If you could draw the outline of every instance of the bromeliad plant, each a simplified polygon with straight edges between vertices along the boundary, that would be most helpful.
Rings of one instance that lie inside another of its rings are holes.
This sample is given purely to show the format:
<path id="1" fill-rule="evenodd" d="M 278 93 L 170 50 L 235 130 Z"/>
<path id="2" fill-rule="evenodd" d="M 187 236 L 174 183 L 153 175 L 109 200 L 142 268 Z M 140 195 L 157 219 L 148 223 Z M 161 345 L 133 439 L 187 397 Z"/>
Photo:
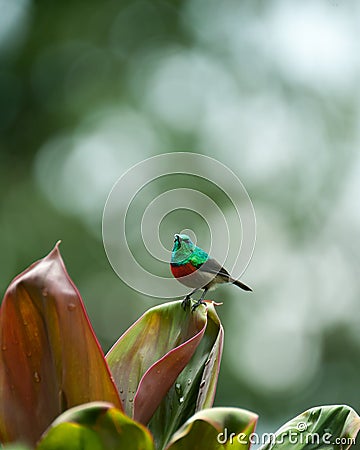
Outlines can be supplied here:
<path id="1" fill-rule="evenodd" d="M 14 449 L 54 450 L 67 449 L 71 450 L 140 449 L 146 450 L 217 449 L 225 448 L 240 449 L 250 448 L 258 417 L 254 413 L 236 408 L 212 408 L 220 365 L 223 342 L 223 328 L 211 302 L 185 314 L 180 301 L 163 304 L 149 310 L 124 333 L 105 357 L 90 324 L 80 295 L 66 271 L 57 245 L 47 257 L 35 263 L 13 280 L 5 294 L 0 313 L 0 440 L 2 444 L 16 443 Z M 316 432 L 321 436 L 330 431 L 333 442 L 338 438 L 354 438 L 360 427 L 360 419 L 351 408 L 344 406 L 332 406 L 315 408 L 294 419 L 279 430 L 264 450 L 295 448 L 300 450 L 307 447 L 305 436 Z M 304 437 L 295 447 L 290 440 L 292 431 Z M 306 423 L 306 430 L 298 428 L 300 423 Z M 347 448 L 334 445 L 325 448 Z"/>

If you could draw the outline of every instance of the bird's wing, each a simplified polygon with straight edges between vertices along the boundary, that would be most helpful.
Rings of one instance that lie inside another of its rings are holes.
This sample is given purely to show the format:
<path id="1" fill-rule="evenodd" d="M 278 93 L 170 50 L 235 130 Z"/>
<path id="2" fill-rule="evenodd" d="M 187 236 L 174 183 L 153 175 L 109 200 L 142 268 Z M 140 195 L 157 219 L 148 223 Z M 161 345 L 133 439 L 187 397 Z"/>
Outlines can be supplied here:
<path id="1" fill-rule="evenodd" d="M 221 275 L 225 277 L 226 279 L 230 279 L 231 277 L 227 270 L 223 267 L 213 258 L 209 257 L 201 266 L 201 270 L 205 271 L 206 272 L 211 273 L 215 275 Z"/>
<path id="2" fill-rule="evenodd" d="M 215 259 L 211 257 L 204 251 L 198 247 L 196 247 L 196 250 L 192 253 L 191 257 L 191 261 L 194 266 L 201 271 L 216 275 L 220 275 L 224 277 L 228 281 L 230 281 L 231 277 L 227 270 L 218 263 Z"/>
<path id="3" fill-rule="evenodd" d="M 248 286 L 239 280 L 234 279 L 225 268 L 220 265 L 215 259 L 209 258 L 198 270 L 213 274 L 214 276 L 218 275 L 226 282 L 234 283 L 235 284 L 242 289 L 246 291 L 252 291 L 252 289 Z"/>
<path id="4" fill-rule="evenodd" d="M 248 286 L 239 280 L 234 279 L 225 268 L 218 263 L 214 258 L 209 257 L 204 263 L 198 264 L 194 264 L 200 272 L 202 272 L 214 275 L 213 278 L 220 276 L 224 282 L 228 282 L 236 284 L 237 286 L 246 291 L 252 291 L 252 289 Z"/>

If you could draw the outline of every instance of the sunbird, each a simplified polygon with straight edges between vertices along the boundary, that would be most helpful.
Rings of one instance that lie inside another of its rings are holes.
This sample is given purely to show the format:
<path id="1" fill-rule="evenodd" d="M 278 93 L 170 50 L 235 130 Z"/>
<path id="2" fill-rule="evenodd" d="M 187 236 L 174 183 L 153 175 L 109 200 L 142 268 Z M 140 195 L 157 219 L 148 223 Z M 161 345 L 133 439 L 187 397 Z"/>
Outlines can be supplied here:
<path id="1" fill-rule="evenodd" d="M 186 234 L 175 234 L 170 266 L 173 276 L 182 284 L 193 289 L 190 293 L 186 295 L 182 303 L 184 310 L 189 303 L 191 296 L 198 290 L 203 289 L 203 292 L 199 300 L 192 306 L 193 312 L 200 304 L 204 304 L 204 299 L 206 294 L 210 289 L 214 289 L 218 284 L 231 283 L 246 291 L 253 291 L 250 287 L 240 281 L 233 278 L 224 267 L 223 267 L 213 258 L 200 248 L 196 246 Z"/>

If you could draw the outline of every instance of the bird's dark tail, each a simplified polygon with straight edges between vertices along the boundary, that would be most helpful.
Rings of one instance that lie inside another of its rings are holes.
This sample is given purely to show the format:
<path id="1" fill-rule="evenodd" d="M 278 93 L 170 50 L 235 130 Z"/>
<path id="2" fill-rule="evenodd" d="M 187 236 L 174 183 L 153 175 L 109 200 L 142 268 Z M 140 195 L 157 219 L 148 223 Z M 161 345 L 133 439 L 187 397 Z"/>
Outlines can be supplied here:
<path id="1" fill-rule="evenodd" d="M 236 280 L 232 279 L 231 282 L 242 289 L 246 291 L 252 291 L 252 289 L 250 287 L 238 280 Z"/>

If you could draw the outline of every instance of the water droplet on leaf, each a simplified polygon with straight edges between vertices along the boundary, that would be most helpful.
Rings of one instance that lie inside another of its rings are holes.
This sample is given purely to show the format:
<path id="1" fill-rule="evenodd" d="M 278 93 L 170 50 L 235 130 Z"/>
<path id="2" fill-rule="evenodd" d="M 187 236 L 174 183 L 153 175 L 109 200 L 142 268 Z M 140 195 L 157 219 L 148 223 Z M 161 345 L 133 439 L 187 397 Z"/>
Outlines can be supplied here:
<path id="1" fill-rule="evenodd" d="M 34 380 L 37 384 L 38 383 L 41 381 L 41 378 L 38 372 L 36 370 L 33 374 Z"/>
<path id="2" fill-rule="evenodd" d="M 203 388 L 206 382 L 205 380 L 202 380 L 199 387 L 202 388 Z"/>
<path id="3" fill-rule="evenodd" d="M 182 391 L 182 387 L 180 383 L 176 383 L 175 385 L 175 389 L 178 399 L 178 400 L 180 404 L 184 402 L 183 392 Z"/>

